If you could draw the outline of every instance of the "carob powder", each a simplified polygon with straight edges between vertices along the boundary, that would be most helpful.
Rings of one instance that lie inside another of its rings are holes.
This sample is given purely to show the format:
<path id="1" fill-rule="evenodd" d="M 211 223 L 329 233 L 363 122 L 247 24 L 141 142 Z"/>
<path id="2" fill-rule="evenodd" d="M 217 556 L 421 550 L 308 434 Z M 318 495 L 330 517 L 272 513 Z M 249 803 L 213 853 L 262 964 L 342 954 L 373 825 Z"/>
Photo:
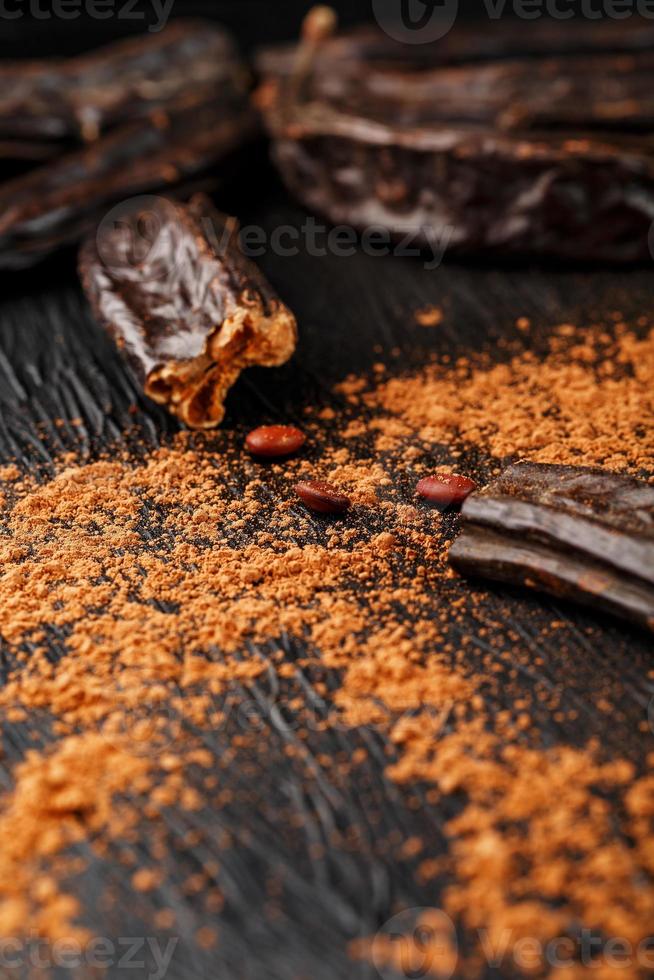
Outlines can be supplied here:
<path id="1" fill-rule="evenodd" d="M 92 462 L 64 459 L 55 476 L 41 483 L 8 466 L 0 472 L 4 505 L 0 528 L 0 636 L 9 678 L 0 695 L 5 724 L 50 721 L 54 738 L 46 748 L 31 750 L 12 772 L 13 785 L 0 801 L 0 935 L 18 935 L 27 923 L 46 938 L 85 936 L 83 914 L 64 880 L 79 869 L 70 847 L 82 841 L 102 855 L 171 805 L 190 810 L 218 806 L 213 759 L 198 734 L 221 726 L 220 697 L 273 667 L 282 678 L 297 669 L 285 656 L 282 636 L 302 641 L 302 666 L 318 663 L 338 681 L 328 724 L 378 726 L 397 751 L 387 775 L 401 787 L 428 786 L 428 801 L 438 807 L 457 799 L 459 812 L 445 826 L 447 853 L 429 840 L 405 841 L 406 854 L 419 855 L 415 873 L 469 941 L 460 968 L 473 976 L 484 960 L 476 935 L 484 928 L 491 944 L 569 937 L 584 927 L 640 943 L 654 923 L 654 743 L 644 766 L 605 757 L 601 744 L 542 745 L 533 717 L 544 712 L 563 723 L 577 711 L 564 702 L 566 671 L 574 670 L 575 650 L 566 646 L 566 626 L 554 617 L 545 630 L 559 641 L 560 682 L 514 695 L 511 678 L 538 666 L 538 642 L 528 643 L 499 619 L 497 600 L 452 575 L 446 551 L 456 520 L 415 498 L 416 481 L 434 471 L 469 472 L 465 455 L 474 448 L 475 480 L 497 473 L 505 456 L 602 465 L 653 475 L 654 336 L 618 325 L 608 330 L 557 329 L 543 358 L 519 352 L 507 363 L 435 363 L 414 377 L 390 377 L 380 364 L 375 381 L 350 378 L 339 387 L 345 403 L 306 415 L 304 455 L 281 463 L 259 463 L 243 452 L 242 435 L 179 436 L 157 451 L 120 452 Z M 351 509 L 337 521 L 309 513 L 296 499 L 295 484 L 317 479 L 332 482 L 351 500 Z M 155 889 L 163 872 L 141 867 L 132 878 L 135 892 Z M 198 942 L 209 948 L 216 937 L 210 927 L 224 900 L 215 886 L 210 892 L 212 915 Z M 205 770 L 204 792 L 184 777 L 190 765 Z M 209 868 L 188 889 L 220 880 L 219 869 Z M 547 976 L 551 968 L 537 957 L 525 975 Z M 359 940 L 350 949 L 352 957 L 369 957 L 371 944 Z M 500 636 L 512 646 L 505 672 L 501 668 Z M 618 975 L 637 978 L 644 974 L 637 963 Z M 575 979 L 586 968 L 575 963 L 564 974 Z M 163 908 L 158 922 L 169 927 L 175 919 Z M 605 965 L 597 977 L 615 974 Z"/>
<path id="2" fill-rule="evenodd" d="M 611 330 L 596 329 L 581 331 L 566 323 L 553 330 L 546 358 L 542 359 L 529 350 L 517 354 L 505 364 L 472 363 L 469 357 L 461 357 L 452 365 L 435 364 L 412 378 L 392 378 L 367 395 L 367 401 L 392 413 L 407 426 L 402 435 L 418 434 L 428 442 L 443 443 L 457 436 L 467 445 L 480 446 L 496 457 L 524 457 L 539 462 L 605 466 L 610 469 L 651 472 L 654 468 L 654 333 L 638 336 L 621 323 Z M 381 432 L 382 446 L 387 443 L 388 433 Z"/>

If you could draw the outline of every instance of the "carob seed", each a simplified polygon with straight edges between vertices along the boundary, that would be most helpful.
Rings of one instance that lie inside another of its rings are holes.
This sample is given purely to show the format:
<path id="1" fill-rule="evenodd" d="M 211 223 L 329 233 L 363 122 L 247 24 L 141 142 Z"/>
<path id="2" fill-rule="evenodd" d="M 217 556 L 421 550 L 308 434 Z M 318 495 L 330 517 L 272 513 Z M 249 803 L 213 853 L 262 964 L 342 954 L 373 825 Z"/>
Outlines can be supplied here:
<path id="1" fill-rule="evenodd" d="M 299 450 L 305 442 L 305 436 L 297 427 L 278 425 L 262 426 L 250 432 L 246 438 L 245 445 L 248 451 L 253 455 L 266 458 L 277 458 L 291 455 Z"/>
<path id="2" fill-rule="evenodd" d="M 417 494 L 425 499 L 442 507 L 460 506 L 463 502 L 476 488 L 476 484 L 469 478 L 455 474 L 437 473 L 419 481 L 416 488 Z"/>
<path id="3" fill-rule="evenodd" d="M 296 485 L 294 489 L 304 504 L 310 509 L 318 513 L 331 514 L 343 513 L 351 507 L 351 500 L 339 491 L 333 484 L 322 481 L 305 481 Z"/>

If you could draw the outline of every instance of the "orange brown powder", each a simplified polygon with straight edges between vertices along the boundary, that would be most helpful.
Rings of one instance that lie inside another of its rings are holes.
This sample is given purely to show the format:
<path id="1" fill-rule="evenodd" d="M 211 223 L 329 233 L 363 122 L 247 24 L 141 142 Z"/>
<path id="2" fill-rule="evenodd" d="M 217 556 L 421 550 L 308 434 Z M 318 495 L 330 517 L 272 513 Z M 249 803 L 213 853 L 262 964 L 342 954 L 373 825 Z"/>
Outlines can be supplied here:
<path id="1" fill-rule="evenodd" d="M 482 447 L 495 457 L 525 457 L 539 462 L 605 466 L 614 470 L 650 471 L 654 470 L 654 330 L 641 338 L 622 325 L 610 334 L 601 329 L 580 331 L 563 324 L 550 338 L 548 355 L 542 360 L 530 351 L 523 351 L 504 364 L 472 363 L 469 358 L 460 358 L 453 367 L 434 365 L 414 377 L 392 378 L 369 394 L 368 403 L 386 410 L 405 424 L 404 437 L 416 432 L 425 442 L 446 443 L 456 437 L 469 446 Z"/>
<path id="2" fill-rule="evenodd" d="M 207 801 L 183 776 L 191 762 L 210 772 L 214 760 L 187 731 L 217 727 L 230 685 L 255 679 L 272 662 L 282 678 L 295 668 L 283 657 L 282 634 L 306 645 L 305 661 L 314 658 L 341 678 L 328 724 L 379 726 L 398 751 L 388 775 L 401 786 L 428 785 L 434 801 L 460 797 L 466 805 L 448 825 L 449 852 L 445 857 L 420 842 L 420 881 L 445 876 L 444 907 L 464 930 L 486 929 L 545 940 L 576 922 L 636 939 L 652 928 L 652 776 L 603 760 L 597 745 L 543 749 L 531 732 L 530 709 L 542 697 L 558 713 L 557 692 L 539 691 L 506 714 L 488 715 L 482 695 L 505 685 L 490 655 L 479 668 L 471 641 L 486 642 L 493 628 L 484 611 L 484 595 L 450 575 L 443 519 L 402 491 L 402 480 L 423 474 L 424 442 L 461 440 L 445 464 L 465 471 L 465 444 L 483 448 L 490 468 L 506 453 L 580 461 L 638 469 L 651 465 L 651 449 L 641 427 L 651 409 L 652 336 L 639 339 L 619 327 L 610 335 L 557 331 L 542 362 L 520 353 L 506 365 L 433 366 L 415 377 L 345 385 L 355 416 L 344 414 L 341 439 L 320 427 L 340 420 L 334 409 L 307 428 L 317 457 L 264 468 L 246 458 L 228 436 L 220 445 L 183 436 L 144 458 L 121 455 L 88 464 L 65 465 L 49 483 L 21 480 L 13 469 L 2 474 L 7 503 L 0 525 L 0 636 L 15 665 L 0 697 L 5 719 L 53 716 L 56 740 L 50 748 L 32 753 L 14 772 L 14 785 L 1 802 L 0 929 L 12 932 L 28 919 L 50 938 L 71 934 L 80 910 L 59 883 L 69 845 L 83 839 L 98 849 L 171 803 L 197 810 Z M 347 521 L 318 524 L 295 504 L 292 487 L 299 478 L 332 480 L 354 501 Z M 510 663 L 532 668 L 535 652 L 515 635 Z M 135 891 L 157 887 L 147 868 L 134 873 Z M 256 643 L 272 647 L 272 661 L 257 655 Z M 582 407 L 587 425 L 574 427 L 571 420 Z M 52 664 L 53 632 L 60 659 Z M 74 754 L 82 764 L 63 766 Z"/>
<path id="3" fill-rule="evenodd" d="M 654 752 L 648 757 L 646 771 L 639 779 L 630 762 L 603 762 L 597 743 L 580 749 L 564 746 L 545 750 L 528 745 L 517 726 L 495 732 L 484 717 L 460 724 L 452 734 L 435 733 L 426 717 L 393 733 L 403 750 L 400 760 L 390 771 L 391 778 L 402 783 L 418 779 L 434 785 L 443 797 L 463 793 L 469 804 L 446 825 L 451 850 L 444 862 L 424 860 L 419 873 L 427 880 L 449 869 L 453 877 L 443 896 L 445 910 L 503 960 L 504 969 L 523 965 L 513 961 L 513 951 L 528 939 L 543 946 L 542 954 L 534 954 L 530 971 L 536 976 L 554 976 L 556 972 L 547 961 L 547 944 L 559 940 L 575 949 L 574 940 L 580 923 L 607 939 L 617 937 L 631 944 L 633 964 L 620 966 L 629 979 L 645 976 L 652 959 L 637 961 L 635 950 L 649 938 L 654 917 L 654 858 L 652 847 L 654 812 Z M 614 977 L 619 969 L 599 956 L 593 969 L 602 977 Z M 584 977 L 586 968 L 566 952 L 568 977 Z"/>
<path id="4" fill-rule="evenodd" d="M 121 822 L 104 820 L 111 791 L 145 792 L 149 811 L 177 802 L 192 808 L 203 804 L 185 789 L 181 771 L 196 751 L 194 741 L 179 740 L 185 720 L 205 729 L 220 724 L 220 698 L 234 682 L 255 679 L 265 668 L 260 656 L 242 656 L 247 644 L 274 640 L 284 633 L 310 641 L 328 667 L 354 672 L 341 703 L 344 716 L 372 721 L 378 714 L 379 667 L 382 663 L 391 711 L 407 696 L 407 649 L 422 656 L 436 635 L 427 618 L 429 596 L 415 594 L 398 572 L 412 531 L 400 509 L 397 536 L 388 531 L 369 537 L 360 529 L 325 524 L 319 544 L 294 545 L 300 528 L 310 529 L 312 520 L 293 508 L 293 473 L 304 474 L 309 464 L 301 459 L 276 470 L 289 474 L 285 495 L 270 494 L 264 469 L 247 461 L 237 494 L 224 491 L 234 475 L 235 460 L 188 448 L 182 437 L 141 462 L 128 456 L 67 468 L 43 486 L 27 481 L 13 490 L 14 505 L 5 513 L 0 541 L 0 635 L 17 662 L 0 696 L 7 719 L 42 711 L 54 716 L 60 740 L 50 752 L 33 756 L 31 766 L 47 773 L 70 738 L 97 758 L 98 770 L 113 766 L 119 752 L 134 765 L 121 765 L 122 781 L 94 799 L 93 781 L 71 766 L 65 786 L 71 798 L 81 801 L 73 822 L 77 836 L 57 834 L 55 852 L 83 836 L 97 843 L 120 832 Z M 42 933 L 54 937 L 63 930 L 58 894 L 49 895 L 43 909 L 34 889 L 42 874 L 42 852 L 10 834 L 0 867 L 0 926 L 16 927 L 16 888 Z M 50 837 L 61 816 L 56 810 L 46 822 L 26 768 L 15 771 L 16 787 L 3 801 L 8 820 L 22 820 L 31 842 Z M 330 474 L 346 485 L 357 507 L 375 505 L 375 487 L 391 483 L 384 473 L 338 452 L 324 454 Z M 441 678 L 443 698 L 460 683 L 436 656 L 414 677 L 411 698 Z M 420 641 L 405 640 L 394 606 L 408 603 L 423 619 Z M 52 630 L 60 636 L 62 660 L 51 663 Z M 389 623 L 385 631 L 370 633 L 372 616 Z M 393 528 L 392 502 L 385 501 L 385 524 Z M 17 861 L 24 869 L 19 881 L 12 873 Z M 176 752 L 161 757 L 173 738 Z M 425 536 L 425 554 L 434 550 Z M 73 901 L 63 906 L 74 914 Z"/>

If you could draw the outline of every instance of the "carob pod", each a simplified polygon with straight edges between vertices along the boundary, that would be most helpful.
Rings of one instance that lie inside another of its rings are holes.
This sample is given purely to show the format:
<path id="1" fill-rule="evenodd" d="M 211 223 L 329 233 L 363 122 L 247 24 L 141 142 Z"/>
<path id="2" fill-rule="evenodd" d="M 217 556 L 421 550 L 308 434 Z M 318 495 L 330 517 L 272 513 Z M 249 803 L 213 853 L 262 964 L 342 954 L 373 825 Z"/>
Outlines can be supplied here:
<path id="1" fill-rule="evenodd" d="M 116 42 L 87 54 L 62 61 L 54 59 L 5 63 L 0 67 L 0 139 L 39 140 L 91 140 L 115 125 L 178 107 L 190 107 L 211 97 L 223 87 L 248 89 L 248 76 L 227 33 L 210 22 L 179 20 L 158 33 Z"/>
<path id="2" fill-rule="evenodd" d="M 526 586 L 610 612 L 654 631 L 654 486 L 631 477 L 599 469 L 522 462 L 509 467 L 498 480 L 467 499 L 462 508 L 463 530 L 450 549 L 450 562 L 460 573 Z"/>
<path id="3" fill-rule="evenodd" d="M 185 184 L 205 174 L 217 184 L 235 153 L 257 134 L 256 120 L 244 97 L 235 92 L 224 92 L 222 99 L 162 118 L 157 125 L 145 125 L 141 122 L 127 123 L 79 150 L 66 154 L 27 174 L 0 185 L 0 268 L 19 268 L 31 265 L 61 246 L 79 240 L 95 225 L 110 206 L 131 196 Z"/>
<path id="4" fill-rule="evenodd" d="M 457 33 L 458 44 L 400 45 L 380 33 L 358 32 L 314 45 L 313 64 L 306 68 L 306 38 L 298 51 L 264 52 L 258 62 L 265 79 L 257 99 L 274 142 L 274 157 L 286 183 L 305 205 L 334 221 L 362 228 L 383 225 L 393 233 L 433 247 L 436 240 L 452 252 L 536 253 L 558 258 L 628 262 L 649 257 L 648 234 L 654 210 L 654 146 L 650 134 L 654 113 L 654 59 L 646 47 L 652 28 L 619 30 L 614 34 L 566 24 L 567 43 L 549 29 L 541 42 L 529 41 L 530 57 L 521 56 L 517 34 L 501 59 L 502 27 L 496 28 L 496 44 L 480 44 L 478 34 L 469 36 L 470 58 L 465 59 L 465 34 Z"/>
<path id="5" fill-rule="evenodd" d="M 411 72 L 438 67 L 483 63 L 514 61 L 522 57 L 531 58 L 590 55 L 600 53 L 624 55 L 650 51 L 654 46 L 654 23 L 636 19 L 587 21 L 575 20 L 564 25 L 544 18 L 537 23 L 506 19 L 490 30 L 483 26 L 460 24 L 436 42 L 409 46 L 370 26 L 357 27 L 328 38 L 328 43 L 322 43 L 314 58 L 316 76 L 323 79 L 325 87 L 339 83 L 345 72 L 361 75 L 361 62 Z M 264 75 L 278 77 L 290 75 L 295 69 L 297 61 L 297 43 L 288 43 L 262 49 L 257 54 L 258 66 Z M 327 68 L 337 68 L 337 80 L 329 82 Z"/>
<path id="6" fill-rule="evenodd" d="M 80 275 L 93 311 L 134 368 L 146 394 L 192 428 L 210 428 L 222 422 L 226 394 L 243 369 L 252 366 L 277 366 L 287 361 L 294 351 L 297 335 L 295 319 L 253 263 L 243 256 L 237 241 L 235 220 L 216 212 L 205 195 L 196 195 L 186 207 L 166 198 L 153 198 L 147 209 L 124 210 L 118 223 L 101 225 L 96 236 L 85 242 L 80 255 Z"/>

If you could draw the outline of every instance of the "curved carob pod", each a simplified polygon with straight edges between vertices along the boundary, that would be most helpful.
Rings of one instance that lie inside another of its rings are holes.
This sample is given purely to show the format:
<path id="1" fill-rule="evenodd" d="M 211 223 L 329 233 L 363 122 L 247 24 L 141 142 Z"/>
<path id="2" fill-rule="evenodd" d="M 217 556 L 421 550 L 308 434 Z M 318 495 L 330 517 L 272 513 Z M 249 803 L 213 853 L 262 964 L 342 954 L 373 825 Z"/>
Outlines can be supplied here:
<path id="1" fill-rule="evenodd" d="M 654 632 L 654 486 L 631 477 L 600 469 L 527 463 L 511 465 L 496 481 L 467 499 L 462 508 L 462 531 L 450 549 L 450 562 L 461 573 L 533 588 L 563 598 L 573 600 L 632 621 Z"/>
<path id="2" fill-rule="evenodd" d="M 146 205 L 123 209 L 119 220 L 102 224 L 94 238 L 87 240 L 80 253 L 80 276 L 91 307 L 132 366 L 146 394 L 192 428 L 213 428 L 223 420 L 225 396 L 244 368 L 252 366 L 278 366 L 289 359 L 295 348 L 297 334 L 295 317 L 274 292 L 256 266 L 243 255 L 238 244 L 236 221 L 215 211 L 205 195 L 196 195 L 186 207 L 166 198 L 154 198 Z"/>
<path id="3" fill-rule="evenodd" d="M 113 126 L 185 105 L 190 107 L 207 99 L 223 86 L 248 91 L 248 76 L 228 33 L 210 22 L 179 20 L 158 33 L 116 42 L 86 54 L 65 60 L 53 59 L 4 63 L 0 68 L 0 140 L 93 140 Z"/>
<path id="4" fill-rule="evenodd" d="M 109 207 L 135 195 L 162 190 L 179 190 L 181 195 L 189 183 L 204 175 L 214 187 L 229 170 L 229 160 L 258 133 L 256 119 L 245 100 L 238 96 L 220 102 L 213 102 L 163 118 L 158 125 L 145 126 L 140 122 L 124 124 L 86 147 L 63 156 L 27 174 L 0 185 L 0 268 L 20 268 L 32 265 L 61 246 L 77 241 L 95 226 Z"/>
<path id="5" fill-rule="evenodd" d="M 274 158 L 288 186 L 306 206 L 334 221 L 362 228 L 382 225 L 398 236 L 408 234 L 430 246 L 436 236 L 453 252 L 536 254 L 565 259 L 628 262 L 650 257 L 648 235 L 654 211 L 654 145 L 650 133 L 654 117 L 654 58 L 647 48 L 653 29 L 623 28 L 611 33 L 581 25 L 565 25 L 566 41 L 549 28 L 539 43 L 530 35 L 529 56 L 521 56 L 517 33 L 502 50 L 502 28 L 483 44 L 477 34 L 465 36 L 425 45 L 401 45 L 379 32 L 366 31 L 311 43 L 305 38 L 298 50 L 265 51 L 258 60 L 264 80 L 257 99 L 274 142 Z M 314 60 L 307 68 L 307 49 Z"/>
<path id="6" fill-rule="evenodd" d="M 249 99 L 249 75 L 225 31 L 203 22 L 179 22 L 155 38 L 141 38 L 123 42 L 48 70 L 27 67 L 23 88 L 17 84 L 0 95 L 0 128 L 11 125 L 22 99 L 31 110 L 23 119 L 26 135 L 76 135 L 87 140 L 85 145 L 60 149 L 51 159 L 28 172 L 0 184 L 0 268 L 20 268 L 32 265 L 61 246 L 77 241 L 95 226 L 109 207 L 135 195 L 162 190 L 185 197 L 196 187 L 214 188 L 230 176 L 239 150 L 259 134 L 259 122 Z M 49 143 L 33 140 L 31 145 L 43 152 Z M 10 147 L 5 143 L 5 156 L 10 157 Z"/>

